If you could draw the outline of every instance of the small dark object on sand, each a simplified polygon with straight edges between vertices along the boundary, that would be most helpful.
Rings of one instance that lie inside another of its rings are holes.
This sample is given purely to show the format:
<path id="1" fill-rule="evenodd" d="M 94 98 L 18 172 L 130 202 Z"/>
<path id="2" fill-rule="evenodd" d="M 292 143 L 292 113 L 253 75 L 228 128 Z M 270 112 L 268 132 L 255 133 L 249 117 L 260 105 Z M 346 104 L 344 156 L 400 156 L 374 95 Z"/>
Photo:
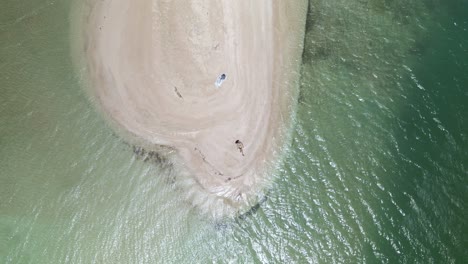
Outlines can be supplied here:
<path id="1" fill-rule="evenodd" d="M 243 148 L 244 148 L 243 144 L 240 140 L 236 140 L 235 143 L 237 146 L 237 147 L 241 153 L 242 155 L 243 157 L 244 155 Z"/>
<path id="2" fill-rule="evenodd" d="M 226 77 L 226 73 L 225 75 L 224 73 L 220 75 L 217 79 L 215 83 L 215 86 L 218 88 L 220 88 L 221 84 L 225 81 L 227 76 Z"/>

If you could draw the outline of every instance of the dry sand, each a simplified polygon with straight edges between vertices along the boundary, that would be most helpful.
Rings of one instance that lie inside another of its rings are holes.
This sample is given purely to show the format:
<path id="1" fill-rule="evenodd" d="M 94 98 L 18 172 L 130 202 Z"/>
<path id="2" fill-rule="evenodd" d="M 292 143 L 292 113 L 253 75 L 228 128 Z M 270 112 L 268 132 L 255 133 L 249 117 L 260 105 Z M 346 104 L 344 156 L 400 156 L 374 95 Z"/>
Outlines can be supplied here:
<path id="1" fill-rule="evenodd" d="M 241 207 L 254 197 L 269 178 L 269 169 L 279 158 L 277 152 L 284 143 L 294 109 L 307 3 L 303 0 L 137 0 L 89 0 L 88 5 L 89 11 L 85 20 L 83 46 L 92 92 L 101 108 L 117 125 L 150 144 L 169 146 L 176 151 L 179 161 L 207 198 L 234 209 Z M 218 89 L 214 82 L 223 72 L 228 77 Z M 244 156 L 239 150 L 235 140 L 242 141 Z"/>

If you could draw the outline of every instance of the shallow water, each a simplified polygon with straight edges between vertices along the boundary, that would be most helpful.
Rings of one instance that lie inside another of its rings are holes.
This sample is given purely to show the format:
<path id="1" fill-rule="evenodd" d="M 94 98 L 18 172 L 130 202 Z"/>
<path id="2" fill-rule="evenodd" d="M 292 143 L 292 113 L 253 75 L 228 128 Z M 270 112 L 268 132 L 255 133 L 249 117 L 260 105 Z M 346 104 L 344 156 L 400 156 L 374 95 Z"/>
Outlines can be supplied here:
<path id="1" fill-rule="evenodd" d="M 253 213 L 231 221 L 215 222 L 206 220 L 181 199 L 171 177 L 175 173 L 167 164 L 155 165 L 134 154 L 132 148 L 115 135 L 96 112 L 79 85 L 80 76 L 73 71 L 69 45 L 69 1 L 38 0 L 34 1 L 3 1 L 0 8 L 0 263 L 191 263 L 195 262 L 236 263 L 460 263 L 467 259 L 466 222 L 468 159 L 468 31 L 468 2 L 460 0 L 443 1 L 323 0 L 311 1 L 304 55 L 298 113 L 291 148 L 268 194 L 268 199 Z"/>

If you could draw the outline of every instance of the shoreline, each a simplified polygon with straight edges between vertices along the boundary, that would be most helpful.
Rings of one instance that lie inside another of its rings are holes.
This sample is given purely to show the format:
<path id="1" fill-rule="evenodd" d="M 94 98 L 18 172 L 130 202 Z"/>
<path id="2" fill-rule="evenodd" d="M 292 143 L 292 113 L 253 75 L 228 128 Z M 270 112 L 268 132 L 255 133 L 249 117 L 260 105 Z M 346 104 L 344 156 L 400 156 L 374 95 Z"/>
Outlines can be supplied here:
<path id="1" fill-rule="evenodd" d="M 173 149 L 175 164 L 180 164 L 181 174 L 186 174 L 192 186 L 187 195 L 195 205 L 218 215 L 228 215 L 248 205 L 271 180 L 272 169 L 281 158 L 281 151 L 288 143 L 298 92 L 298 83 L 307 8 L 307 0 L 300 3 L 232 3 L 228 1 L 173 1 L 169 3 L 148 1 L 133 3 L 127 0 L 107 0 L 98 2 L 88 1 L 88 5 L 78 17 L 82 19 L 75 27 L 82 39 L 74 49 L 80 67 L 89 86 L 91 98 L 115 127 L 151 148 Z M 224 73 L 226 78 L 219 87 L 214 82 Z M 242 143 L 242 153 L 237 145 L 237 140 Z"/>

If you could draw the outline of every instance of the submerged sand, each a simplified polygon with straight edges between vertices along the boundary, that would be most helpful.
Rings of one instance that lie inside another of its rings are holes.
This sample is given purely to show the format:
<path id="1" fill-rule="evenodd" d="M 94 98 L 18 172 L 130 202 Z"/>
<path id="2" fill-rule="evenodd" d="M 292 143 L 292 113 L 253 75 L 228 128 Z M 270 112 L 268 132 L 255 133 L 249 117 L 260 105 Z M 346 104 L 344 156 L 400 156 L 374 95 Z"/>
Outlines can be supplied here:
<path id="1" fill-rule="evenodd" d="M 270 167 L 278 158 L 277 151 L 284 143 L 294 108 L 307 2 L 302 0 L 288 1 L 176 0 L 102 0 L 88 1 L 89 11 L 85 20 L 83 46 L 92 92 L 101 108 L 115 124 L 150 144 L 172 147 L 177 153 L 178 161 L 206 196 L 230 207 L 237 208 L 247 203 L 267 181 Z M 221 74 L 225 74 L 226 78 L 219 87 L 214 84 Z M 237 139 L 243 144 L 243 156 L 236 143 Z"/>

